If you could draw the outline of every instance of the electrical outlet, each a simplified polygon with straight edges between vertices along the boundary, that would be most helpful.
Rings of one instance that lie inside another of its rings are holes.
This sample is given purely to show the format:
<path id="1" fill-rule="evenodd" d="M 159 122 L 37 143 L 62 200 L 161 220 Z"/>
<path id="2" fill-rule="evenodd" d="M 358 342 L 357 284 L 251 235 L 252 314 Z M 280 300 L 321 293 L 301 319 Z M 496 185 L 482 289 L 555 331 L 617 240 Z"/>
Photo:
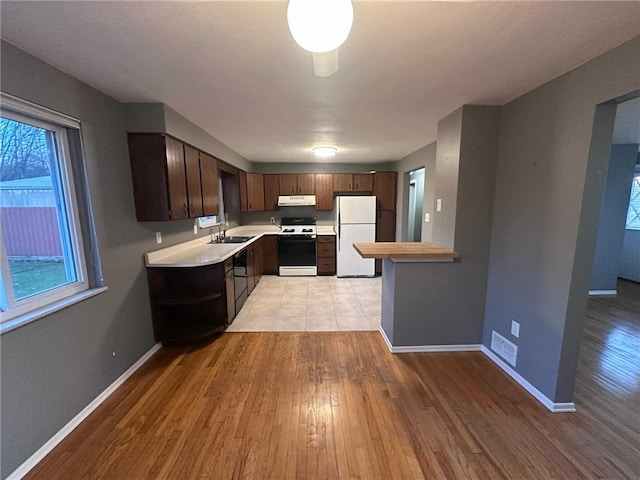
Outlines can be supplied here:
<path id="1" fill-rule="evenodd" d="M 519 323 L 512 320 L 511 327 L 511 334 L 517 338 L 519 338 L 520 323 L 519 325 Z"/>
<path id="2" fill-rule="evenodd" d="M 425 219 L 424 217 L 425 224 L 426 223 L 430 222 L 430 213 L 425 213 L 424 215 Z"/>
<path id="3" fill-rule="evenodd" d="M 196 222 L 194 224 L 193 228 L 193 232 L 196 236 L 198 233 L 198 228 L 197 219 Z"/>
<path id="4" fill-rule="evenodd" d="M 116 356 L 116 352 L 114 350 L 112 353 L 113 358 L 114 357 Z"/>
<path id="5" fill-rule="evenodd" d="M 271 216 L 273 217 L 270 217 L 271 224 L 275 224 L 275 217 Z"/>
<path id="6" fill-rule="evenodd" d="M 161 244 L 162 242 L 162 237 L 161 232 L 156 232 L 155 234 L 156 238 L 156 242 L 157 244 Z"/>
<path id="7" fill-rule="evenodd" d="M 437 199 L 436 205 L 436 209 L 438 212 L 442 210 L 442 199 Z"/>

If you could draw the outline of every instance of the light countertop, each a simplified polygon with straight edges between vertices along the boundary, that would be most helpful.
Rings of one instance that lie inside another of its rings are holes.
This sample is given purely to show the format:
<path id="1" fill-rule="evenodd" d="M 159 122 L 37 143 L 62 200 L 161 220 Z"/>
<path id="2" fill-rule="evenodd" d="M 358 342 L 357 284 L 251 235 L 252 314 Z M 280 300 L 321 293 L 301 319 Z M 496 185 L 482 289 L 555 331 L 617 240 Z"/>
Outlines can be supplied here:
<path id="1" fill-rule="evenodd" d="M 458 257 L 457 252 L 446 249 L 436 244 L 425 242 L 369 242 L 367 243 L 354 243 L 354 247 L 363 258 L 372 258 L 389 259 L 400 262 L 449 262 Z"/>
<path id="2" fill-rule="evenodd" d="M 226 236 L 255 236 L 250 240 L 240 244 L 211 244 L 209 235 L 199 237 L 193 240 L 150 252 L 145 254 L 145 263 L 147 267 L 196 267 L 214 264 L 222 262 L 240 251 L 263 236 L 277 234 L 281 229 L 275 225 L 247 225 L 227 229 Z M 335 235 L 332 226 L 317 226 L 317 235 Z M 217 234 L 217 226 L 212 229 Z"/>

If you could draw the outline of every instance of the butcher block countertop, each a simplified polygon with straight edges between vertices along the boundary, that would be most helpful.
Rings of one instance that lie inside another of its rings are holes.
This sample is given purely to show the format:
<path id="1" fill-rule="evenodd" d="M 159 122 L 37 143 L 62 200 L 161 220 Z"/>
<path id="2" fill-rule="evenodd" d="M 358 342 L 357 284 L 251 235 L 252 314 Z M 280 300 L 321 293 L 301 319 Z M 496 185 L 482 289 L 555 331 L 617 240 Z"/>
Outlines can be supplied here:
<path id="1" fill-rule="evenodd" d="M 396 261 L 414 261 L 418 262 L 423 261 L 451 261 L 458 256 L 457 252 L 446 249 L 434 243 L 420 242 L 370 242 L 366 243 L 354 243 L 353 246 L 363 258 L 369 258 L 390 259 Z"/>

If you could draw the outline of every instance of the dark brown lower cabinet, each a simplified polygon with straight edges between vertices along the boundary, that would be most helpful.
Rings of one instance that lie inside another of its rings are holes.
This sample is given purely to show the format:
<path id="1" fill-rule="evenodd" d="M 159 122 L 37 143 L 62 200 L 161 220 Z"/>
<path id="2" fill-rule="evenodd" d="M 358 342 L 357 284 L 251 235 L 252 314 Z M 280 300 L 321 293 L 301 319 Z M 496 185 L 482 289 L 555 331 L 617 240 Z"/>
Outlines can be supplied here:
<path id="1" fill-rule="evenodd" d="M 223 263 L 198 267 L 151 267 L 147 268 L 154 334 L 155 339 L 165 344 L 177 344 L 192 343 L 212 338 L 223 331 L 227 325 L 227 293 Z"/>
<path id="2" fill-rule="evenodd" d="M 229 258 L 224 262 L 225 278 L 226 301 L 227 315 L 227 323 L 231 323 L 235 317 L 236 313 L 235 308 L 235 292 L 234 279 L 233 262 L 233 258 Z"/>
<path id="3" fill-rule="evenodd" d="M 376 231 L 376 242 L 395 242 L 396 224 L 396 212 L 392 210 L 380 210 L 377 212 Z M 378 258 L 375 263 L 376 266 L 375 273 L 380 274 L 382 270 L 382 261 Z"/>
<path id="4" fill-rule="evenodd" d="M 336 239 L 335 235 L 317 235 L 317 275 L 335 275 L 336 271 Z"/>
<path id="5" fill-rule="evenodd" d="M 268 274 L 277 275 L 278 273 L 277 241 L 277 235 L 266 235 L 260 240 L 261 244 L 262 262 L 263 267 L 262 270 L 264 274 Z"/>
<path id="6" fill-rule="evenodd" d="M 255 287 L 256 283 L 255 278 L 255 243 L 247 248 L 246 268 L 247 272 L 247 294 L 250 295 Z"/>

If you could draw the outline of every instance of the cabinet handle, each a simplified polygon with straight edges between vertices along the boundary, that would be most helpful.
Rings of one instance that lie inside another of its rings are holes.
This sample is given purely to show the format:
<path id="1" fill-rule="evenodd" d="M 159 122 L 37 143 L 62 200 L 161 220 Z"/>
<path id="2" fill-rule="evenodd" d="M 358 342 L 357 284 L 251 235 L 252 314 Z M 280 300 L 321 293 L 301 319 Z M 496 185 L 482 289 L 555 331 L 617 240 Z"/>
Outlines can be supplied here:
<path id="1" fill-rule="evenodd" d="M 187 205 L 185 202 L 183 205 L 183 210 L 186 216 L 188 214 L 188 210 Z"/>
<path id="2" fill-rule="evenodd" d="M 194 208 L 193 203 L 190 204 L 191 215 L 193 215 L 195 213 L 195 209 Z"/>

